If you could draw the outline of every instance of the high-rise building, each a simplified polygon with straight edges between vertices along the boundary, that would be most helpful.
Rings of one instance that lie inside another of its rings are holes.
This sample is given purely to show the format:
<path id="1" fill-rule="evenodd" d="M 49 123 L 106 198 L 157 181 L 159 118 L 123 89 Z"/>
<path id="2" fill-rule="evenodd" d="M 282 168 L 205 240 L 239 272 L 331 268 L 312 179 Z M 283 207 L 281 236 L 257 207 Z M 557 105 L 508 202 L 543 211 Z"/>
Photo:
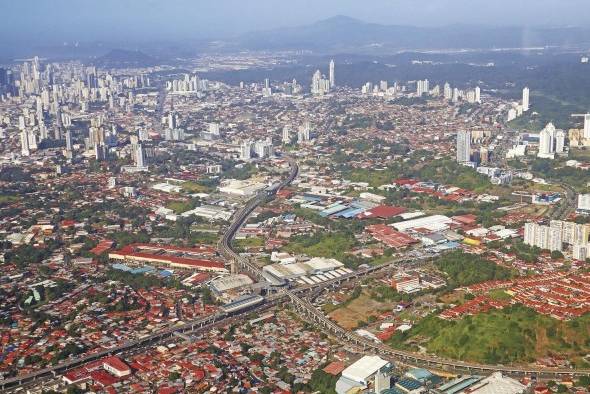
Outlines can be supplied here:
<path id="1" fill-rule="evenodd" d="M 545 127 L 539 134 L 539 153 L 536 155 L 539 157 L 552 159 L 556 150 L 556 143 L 558 131 L 553 124 L 554 123 L 549 122 Z M 559 138 L 560 139 L 561 151 L 560 153 L 563 152 L 563 146 L 565 142 L 565 133 L 561 132 Z"/>
<path id="2" fill-rule="evenodd" d="M 562 130 L 557 130 L 555 134 L 555 152 L 559 154 L 564 152 L 565 140 L 565 132 Z"/>
<path id="3" fill-rule="evenodd" d="M 573 246 L 573 258 L 576 260 L 581 261 L 585 261 L 590 255 L 590 246 L 587 244 L 577 244 Z"/>
<path id="4" fill-rule="evenodd" d="M 324 77 L 318 69 L 314 74 L 312 78 L 311 93 L 315 95 L 322 95 L 330 91 L 330 81 Z"/>
<path id="5" fill-rule="evenodd" d="M 209 123 L 208 130 L 209 134 L 216 135 L 220 135 L 220 127 L 219 123 L 212 122 L 214 123 Z"/>
<path id="6" fill-rule="evenodd" d="M 282 143 L 286 144 L 290 143 L 291 139 L 290 132 L 290 127 L 287 125 L 286 124 L 283 128 L 282 133 Z"/>
<path id="7" fill-rule="evenodd" d="M 333 59 L 330 61 L 329 68 L 329 78 L 330 88 L 334 88 L 335 86 L 335 63 Z"/>
<path id="8" fill-rule="evenodd" d="M 477 103 L 481 103 L 481 90 L 479 86 L 476 86 L 475 91 L 475 102 Z"/>
<path id="9" fill-rule="evenodd" d="M 584 115 L 584 134 L 583 134 L 585 139 L 590 139 L 590 113 L 588 113 Z"/>
<path id="10" fill-rule="evenodd" d="M 71 132 L 68 128 L 66 131 L 65 137 L 66 141 L 66 151 L 70 152 L 71 150 L 72 152 L 72 143 Z"/>
<path id="11" fill-rule="evenodd" d="M 562 229 L 560 228 L 550 228 L 549 231 L 549 240 L 548 249 L 551 251 L 562 251 L 563 246 L 562 235 Z"/>
<path id="12" fill-rule="evenodd" d="M 459 101 L 460 97 L 460 92 L 458 88 L 454 88 L 453 90 L 452 101 L 453 103 L 457 103 Z"/>
<path id="13" fill-rule="evenodd" d="M 542 225 L 535 223 L 526 223 L 525 226 L 524 243 L 528 245 L 538 247 L 542 249 L 561 250 L 562 246 L 562 229 L 559 227 L 553 227 Z"/>
<path id="14" fill-rule="evenodd" d="M 176 129 L 178 126 L 178 116 L 175 112 L 171 112 L 168 116 L 168 128 L 171 129 Z"/>
<path id="15" fill-rule="evenodd" d="M 530 91 L 528 87 L 526 87 L 523 89 L 522 96 L 522 104 L 523 112 L 527 112 L 529 109 L 530 103 L 529 98 L 530 100 Z"/>
<path id="16" fill-rule="evenodd" d="M 135 157 L 135 163 L 137 168 L 145 168 L 145 153 L 142 144 L 138 144 L 134 145 L 135 149 L 134 155 Z"/>
<path id="17" fill-rule="evenodd" d="M 272 156 L 274 152 L 273 151 L 273 147 L 272 140 L 270 137 L 265 140 L 261 141 L 257 141 L 254 145 L 254 151 L 256 155 L 260 158 L 264 158 Z"/>
<path id="18" fill-rule="evenodd" d="M 424 94 L 428 94 L 429 92 L 429 83 L 428 79 L 424 79 L 426 80 L 421 80 L 417 81 L 417 96 L 420 97 Z"/>
<path id="19" fill-rule="evenodd" d="M 95 142 L 94 147 L 95 158 L 98 162 L 99 161 L 105 160 L 107 156 L 107 147 L 104 145 Z"/>
<path id="20" fill-rule="evenodd" d="M 578 196 L 577 209 L 578 211 L 585 212 L 590 212 L 590 194 L 579 194 Z"/>
<path id="21" fill-rule="evenodd" d="M 22 156 L 29 156 L 30 154 L 29 137 L 28 133 L 26 129 L 22 129 L 20 133 L 21 151 Z"/>
<path id="22" fill-rule="evenodd" d="M 243 141 L 240 147 L 240 156 L 241 160 L 250 160 L 252 157 L 252 142 L 248 140 L 244 141 Z"/>
<path id="23" fill-rule="evenodd" d="M 449 83 L 447 81 L 444 85 L 443 91 L 443 95 L 445 100 L 451 100 L 453 97 L 453 92 L 451 87 Z"/>
<path id="24" fill-rule="evenodd" d="M 458 131 L 457 134 L 457 157 L 456 155 L 457 162 L 471 162 L 471 131 Z"/>

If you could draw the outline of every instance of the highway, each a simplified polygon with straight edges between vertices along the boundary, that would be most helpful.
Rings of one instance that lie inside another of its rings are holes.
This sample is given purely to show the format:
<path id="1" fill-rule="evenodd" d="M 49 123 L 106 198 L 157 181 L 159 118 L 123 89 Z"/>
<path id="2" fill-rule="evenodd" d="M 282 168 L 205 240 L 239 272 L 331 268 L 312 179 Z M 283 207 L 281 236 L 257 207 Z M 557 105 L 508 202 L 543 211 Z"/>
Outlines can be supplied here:
<path id="1" fill-rule="evenodd" d="M 407 364 L 452 371 L 458 373 L 469 373 L 490 374 L 494 372 L 500 372 L 513 376 L 533 376 L 551 378 L 563 376 L 590 376 L 590 369 L 549 368 L 545 367 L 526 367 L 480 364 L 446 359 L 431 355 L 394 349 L 384 344 L 376 342 L 348 331 L 336 324 L 315 307 L 311 302 L 299 296 L 302 292 L 301 288 L 294 290 L 283 288 L 279 290 L 279 294 L 284 294 L 290 299 L 292 308 L 304 318 L 313 323 L 325 332 L 335 337 L 344 345 L 352 346 L 367 354 L 377 354 Z M 273 197 L 276 192 L 293 181 L 298 174 L 298 164 L 292 159 L 290 163 L 292 169 L 289 177 L 282 182 L 276 191 L 265 196 L 260 195 L 254 198 L 234 217 L 234 221 L 228 229 L 219 244 L 220 250 L 225 257 L 239 265 L 242 269 L 261 278 L 262 272 L 258 267 L 239 255 L 233 250 L 231 245 L 233 238 L 255 208 L 262 203 Z M 329 287 L 329 282 L 315 286 L 322 288 Z M 315 287 L 310 285 L 306 290 L 311 291 Z M 384 268 L 377 266 L 375 270 Z"/>
<path id="2" fill-rule="evenodd" d="M 566 193 L 565 197 L 551 214 L 551 219 L 558 220 L 565 220 L 572 213 L 575 208 L 577 204 L 577 194 L 574 189 L 570 186 L 564 183 L 560 183 L 560 186 L 564 189 Z"/>
<path id="3" fill-rule="evenodd" d="M 445 359 L 430 355 L 394 349 L 384 344 L 375 342 L 344 329 L 328 318 L 305 298 L 311 294 L 316 295 L 325 289 L 343 282 L 357 280 L 380 271 L 393 268 L 396 263 L 402 262 L 409 264 L 419 262 L 420 258 L 396 260 L 386 264 L 359 271 L 315 285 L 304 286 L 293 289 L 281 288 L 274 294 L 267 296 L 265 303 L 258 307 L 231 314 L 220 313 L 164 329 L 139 339 L 125 342 L 115 347 L 68 360 L 57 365 L 16 377 L 0 380 L 0 391 L 35 385 L 51 379 L 59 375 L 88 363 L 112 354 L 129 355 L 148 347 L 173 339 L 178 340 L 177 334 L 186 334 L 197 333 L 215 326 L 230 324 L 255 311 L 267 309 L 286 299 L 290 300 L 290 306 L 304 318 L 313 323 L 322 330 L 336 338 L 344 345 L 348 345 L 363 353 L 380 355 L 405 364 L 448 370 L 459 373 L 490 373 L 498 371 L 509 375 L 518 376 L 530 375 L 552 378 L 562 376 L 590 376 L 590 369 L 578 369 L 535 367 L 517 367 L 471 363 Z M 262 279 L 262 272 L 260 268 L 235 252 L 232 247 L 233 238 L 254 210 L 262 204 L 274 198 L 278 191 L 291 183 L 297 176 L 299 168 L 296 162 L 290 158 L 291 171 L 288 176 L 277 185 L 258 194 L 246 203 L 242 209 L 234 214 L 232 222 L 218 243 L 221 254 L 240 269 Z"/>

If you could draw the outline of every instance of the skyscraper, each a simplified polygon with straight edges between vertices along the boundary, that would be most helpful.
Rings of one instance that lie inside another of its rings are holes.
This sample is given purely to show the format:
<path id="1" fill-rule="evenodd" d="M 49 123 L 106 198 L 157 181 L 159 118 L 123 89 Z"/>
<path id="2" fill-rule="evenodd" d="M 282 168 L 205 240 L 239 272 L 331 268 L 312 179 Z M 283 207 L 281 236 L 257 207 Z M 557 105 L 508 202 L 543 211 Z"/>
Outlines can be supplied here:
<path id="1" fill-rule="evenodd" d="M 22 157 L 23 156 L 29 156 L 30 154 L 29 139 L 28 133 L 27 131 L 23 129 L 20 134 L 21 150 Z"/>
<path id="2" fill-rule="evenodd" d="M 461 163 L 464 162 L 471 162 L 471 131 L 458 131 L 457 136 L 457 162 Z"/>
<path id="3" fill-rule="evenodd" d="M 445 101 L 446 100 L 451 100 L 453 97 L 453 92 L 451 87 L 449 83 L 447 81 L 444 85 L 443 93 Z"/>
<path id="4" fill-rule="evenodd" d="M 333 59 L 330 61 L 329 68 L 329 78 L 330 88 L 334 88 L 335 86 L 335 63 Z"/>
<path id="5" fill-rule="evenodd" d="M 527 112 L 529 109 L 530 102 L 529 101 L 530 91 L 528 87 L 526 87 L 523 89 L 522 96 L 522 102 L 523 112 Z"/>
<path id="6" fill-rule="evenodd" d="M 562 153 L 564 152 L 565 138 L 565 132 L 562 130 L 557 130 L 555 134 L 555 152 L 558 153 Z"/>
<path id="7" fill-rule="evenodd" d="M 145 166 L 145 157 L 143 147 L 141 143 L 135 145 L 135 150 L 134 155 L 135 153 L 135 159 L 136 167 L 139 168 L 144 168 Z"/>
<path id="8" fill-rule="evenodd" d="M 477 103 L 481 103 L 481 90 L 479 86 L 478 85 L 475 89 L 475 102 Z"/>
<path id="9" fill-rule="evenodd" d="M 178 125 L 178 117 L 176 113 L 175 112 L 171 112 L 168 116 L 168 128 L 171 129 L 176 129 Z"/>
<path id="10" fill-rule="evenodd" d="M 243 160 L 250 160 L 252 157 L 252 142 L 248 140 L 242 142 L 240 152 L 240 159 Z"/>
<path id="11" fill-rule="evenodd" d="M 429 92 L 429 83 L 428 79 L 426 79 L 422 81 L 420 79 L 417 83 L 417 96 L 420 97 L 424 94 L 426 93 L 427 95 Z"/>
<path id="12" fill-rule="evenodd" d="M 555 151 L 555 147 L 554 140 L 556 132 L 555 126 L 551 122 L 539 133 L 539 142 L 538 157 L 552 158 Z"/>
<path id="13" fill-rule="evenodd" d="M 66 149 L 68 152 L 72 150 L 72 146 L 71 131 L 68 129 L 66 129 L 65 140 L 66 138 Z"/>
<path id="14" fill-rule="evenodd" d="M 330 81 L 324 78 L 326 77 L 321 74 L 320 70 L 318 70 L 313 74 L 311 89 L 311 93 L 315 95 L 322 95 L 330 91 Z"/>
<path id="15" fill-rule="evenodd" d="M 286 124 L 283 128 L 282 133 L 282 141 L 285 145 L 286 144 L 290 143 L 291 138 L 290 135 L 290 127 L 287 125 Z"/>
<path id="16" fill-rule="evenodd" d="M 584 138 L 586 139 L 590 139 L 590 113 L 588 113 L 584 115 Z"/>

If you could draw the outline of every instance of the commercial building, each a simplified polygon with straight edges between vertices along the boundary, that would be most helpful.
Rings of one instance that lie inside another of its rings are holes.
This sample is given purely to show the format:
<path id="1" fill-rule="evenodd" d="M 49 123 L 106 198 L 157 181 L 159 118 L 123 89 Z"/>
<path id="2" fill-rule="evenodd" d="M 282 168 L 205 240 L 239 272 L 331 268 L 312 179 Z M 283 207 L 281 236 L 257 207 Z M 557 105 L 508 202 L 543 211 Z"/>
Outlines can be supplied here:
<path id="1" fill-rule="evenodd" d="M 223 262 L 210 259 L 216 254 L 214 249 L 209 247 L 187 248 L 150 244 L 130 244 L 119 250 L 109 253 L 108 258 L 134 264 L 151 264 L 171 268 L 214 272 L 225 273 L 227 270 Z"/>
<path id="2" fill-rule="evenodd" d="M 390 374 L 393 367 L 389 361 L 381 359 L 379 356 L 365 356 L 342 371 L 342 375 L 336 384 L 336 392 L 339 394 L 347 393 L 356 388 L 360 390 L 371 388 L 373 392 L 379 393 L 391 387 Z"/>
<path id="3" fill-rule="evenodd" d="M 264 184 L 249 180 L 239 180 L 231 179 L 223 182 L 219 188 L 219 192 L 239 196 L 252 196 L 262 190 L 265 186 Z"/>
<path id="4" fill-rule="evenodd" d="M 290 264 L 273 264 L 263 267 L 263 271 L 268 275 L 279 280 L 291 280 L 307 276 L 321 275 L 323 273 L 343 269 L 344 264 L 335 259 L 317 257 L 305 262 Z"/>
<path id="5" fill-rule="evenodd" d="M 419 228 L 423 228 L 432 231 L 440 231 L 448 229 L 453 222 L 452 218 L 442 215 L 433 215 L 431 216 L 423 217 L 392 224 L 395 229 L 401 232 L 407 232 Z"/>
<path id="6" fill-rule="evenodd" d="M 242 274 L 237 274 L 235 275 L 225 276 L 218 278 L 212 280 L 209 285 L 212 290 L 218 295 L 226 292 L 250 286 L 254 283 L 251 278 L 246 275 Z"/>

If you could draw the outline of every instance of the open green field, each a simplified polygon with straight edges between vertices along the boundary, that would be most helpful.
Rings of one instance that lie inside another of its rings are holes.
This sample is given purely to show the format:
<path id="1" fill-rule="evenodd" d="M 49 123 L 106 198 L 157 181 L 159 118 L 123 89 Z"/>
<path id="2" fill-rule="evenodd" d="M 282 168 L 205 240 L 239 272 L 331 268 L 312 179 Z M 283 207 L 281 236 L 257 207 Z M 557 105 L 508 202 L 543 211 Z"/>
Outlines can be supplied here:
<path id="1" fill-rule="evenodd" d="M 446 274 L 449 288 L 453 288 L 465 286 L 490 280 L 500 280 L 507 279 L 513 276 L 514 272 L 476 255 L 467 254 L 459 250 L 448 253 L 438 258 L 434 263 L 437 268 Z"/>
<path id="2" fill-rule="evenodd" d="M 410 330 L 405 333 L 398 333 L 390 339 L 389 344 L 394 347 L 417 350 L 419 344 L 430 352 L 444 357 L 490 364 L 519 364 L 532 362 L 544 356 L 555 355 L 568 358 L 577 367 L 589 367 L 581 358 L 590 352 L 590 316 L 587 315 L 572 321 L 564 322 L 542 315 L 520 305 L 467 317 L 457 321 L 445 321 L 432 314 L 419 322 Z"/>
<path id="3" fill-rule="evenodd" d="M 307 236 L 295 237 L 290 240 L 289 244 L 285 246 L 285 250 L 291 253 L 300 254 L 305 254 L 314 257 L 323 257 L 334 258 L 342 260 L 345 254 L 351 250 L 355 246 L 356 242 L 352 234 L 340 232 L 334 233 L 317 233 L 311 236 Z"/>

